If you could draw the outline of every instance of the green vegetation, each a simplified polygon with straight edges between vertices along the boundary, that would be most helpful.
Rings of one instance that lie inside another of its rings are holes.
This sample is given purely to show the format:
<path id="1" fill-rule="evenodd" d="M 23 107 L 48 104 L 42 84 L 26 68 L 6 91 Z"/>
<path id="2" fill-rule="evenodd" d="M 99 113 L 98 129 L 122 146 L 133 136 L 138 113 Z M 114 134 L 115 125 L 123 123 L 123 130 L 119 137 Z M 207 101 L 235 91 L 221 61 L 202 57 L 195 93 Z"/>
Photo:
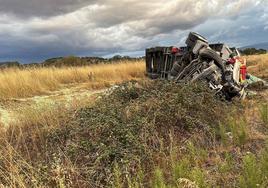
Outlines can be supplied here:
<path id="1" fill-rule="evenodd" d="M 96 64 L 108 62 L 108 59 L 101 58 L 97 57 L 84 57 L 82 58 L 73 56 L 70 56 L 66 57 L 62 57 L 49 59 L 44 61 L 41 65 L 46 67 L 53 66 L 57 67 L 68 66 L 83 66 Z"/>
<path id="2" fill-rule="evenodd" d="M 133 81 L 122 84 L 118 87 L 105 93 L 94 103 L 74 112 L 61 109 L 54 114 L 58 115 L 52 120 L 53 112 L 44 113 L 45 117 L 38 119 L 32 124 L 26 123 L 18 128 L 10 128 L 1 140 L 0 175 L 0 181 L 4 186 L 47 187 L 108 187 L 169 187 L 238 187 L 267 186 L 268 160 L 268 149 L 261 150 L 247 154 L 251 147 L 247 121 L 242 118 L 238 118 L 241 114 L 239 109 L 244 107 L 218 100 L 212 92 L 207 90 L 204 85 L 181 85 L 164 81 Z M 253 145 L 262 149 L 262 143 Z"/>
<path id="3" fill-rule="evenodd" d="M 0 62 L 0 67 L 1 69 L 4 68 L 19 67 L 22 65 L 18 62 L 16 61 L 12 62 Z"/>
<path id="4" fill-rule="evenodd" d="M 92 65 L 101 64 L 108 64 L 126 62 L 131 62 L 140 61 L 144 59 L 143 57 L 133 57 L 116 55 L 110 58 L 94 57 L 83 57 L 71 56 L 61 57 L 51 58 L 39 63 L 36 63 L 22 64 L 16 61 L 12 62 L 0 62 L 0 69 L 11 68 L 9 67 L 22 68 L 29 68 L 36 67 L 34 68 L 43 67 L 75 67 Z"/>
<path id="5" fill-rule="evenodd" d="M 193 133 L 198 130 L 205 134 L 211 129 L 210 125 L 216 124 L 223 118 L 213 110 L 223 111 L 223 103 L 217 102 L 213 95 L 200 86 L 188 86 L 178 87 L 174 84 L 165 82 L 157 82 L 140 84 L 136 82 L 123 84 L 123 85 L 114 91 L 112 95 L 106 96 L 96 103 L 97 109 L 95 106 L 83 109 L 79 112 L 78 120 L 79 119 L 78 125 L 75 125 L 71 131 L 75 136 L 75 144 L 69 149 L 71 161 L 75 159 L 81 162 L 80 166 L 85 166 L 84 155 L 98 151 L 98 156 L 89 156 L 88 160 L 93 162 L 88 164 L 88 168 L 100 169 L 84 175 L 93 181 L 102 182 L 106 184 L 112 181 L 113 177 L 108 169 L 113 169 L 115 162 L 121 170 L 127 168 L 131 169 L 140 166 L 144 167 L 145 164 L 153 167 L 155 155 L 159 153 L 165 154 L 168 140 L 167 136 L 169 131 L 173 129 L 179 129 L 186 133 Z M 200 154 L 200 150 L 196 151 L 194 147 L 189 144 L 189 149 L 192 155 Z M 131 179 L 136 176 L 136 172 L 126 172 Z M 124 184 L 128 181 L 126 176 L 121 178 L 121 183 Z M 217 117 L 213 120 L 207 116 Z M 214 108 L 207 108 L 207 105 L 213 106 Z M 149 173 L 147 169 L 144 174 Z M 99 174 L 97 178 L 95 174 Z"/>
<path id="6" fill-rule="evenodd" d="M 243 50 L 240 50 L 243 55 L 255 55 L 266 54 L 267 52 L 267 50 L 263 49 L 249 48 L 247 48 Z"/>
<path id="7" fill-rule="evenodd" d="M 240 187 L 247 188 L 267 187 L 268 185 L 268 148 L 266 147 L 259 158 L 259 160 L 254 154 L 250 153 L 243 157 L 243 163 L 242 172 L 240 176 L 240 179 L 239 183 Z"/>
<path id="8" fill-rule="evenodd" d="M 226 124 L 220 124 L 216 131 L 218 136 L 220 137 L 221 141 L 224 146 L 233 145 L 243 146 L 247 141 L 248 137 L 247 128 L 246 130 L 247 124 L 246 120 L 242 119 L 237 119 L 237 117 L 229 117 Z M 236 112 L 234 112 L 230 114 L 234 114 Z"/>
<path id="9" fill-rule="evenodd" d="M 83 66 L 101 64 L 107 64 L 124 62 L 129 61 L 127 62 L 135 61 L 139 61 L 143 59 L 141 58 L 132 58 L 127 56 L 123 56 L 117 55 L 111 58 L 93 57 L 81 57 L 71 56 L 55 58 L 50 59 L 46 60 L 42 63 L 41 62 L 41 66 L 46 66 L 44 67 L 51 66 L 57 67 L 72 66 L 70 67 L 77 66 Z"/>

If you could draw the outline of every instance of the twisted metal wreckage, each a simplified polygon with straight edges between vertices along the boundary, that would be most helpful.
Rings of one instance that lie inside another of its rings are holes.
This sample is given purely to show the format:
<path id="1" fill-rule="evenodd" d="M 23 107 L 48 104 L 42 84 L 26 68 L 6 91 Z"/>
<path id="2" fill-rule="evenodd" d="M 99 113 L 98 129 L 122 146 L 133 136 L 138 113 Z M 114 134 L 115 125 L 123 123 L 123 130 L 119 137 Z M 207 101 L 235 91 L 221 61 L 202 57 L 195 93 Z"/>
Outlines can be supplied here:
<path id="1" fill-rule="evenodd" d="M 190 33 L 186 41 L 186 47 L 155 47 L 146 49 L 146 68 L 147 76 L 153 79 L 158 79 L 156 78 L 171 80 L 176 82 L 191 83 L 198 81 L 205 81 L 211 89 L 215 91 L 217 95 L 221 96 L 228 100 L 230 100 L 235 97 L 243 99 L 246 97 L 247 93 L 246 87 L 253 82 L 261 82 L 267 86 L 266 82 L 247 73 L 246 61 L 240 54 L 237 48 L 229 48 L 225 43 L 209 44 L 207 39 L 197 33 L 191 32 Z"/>

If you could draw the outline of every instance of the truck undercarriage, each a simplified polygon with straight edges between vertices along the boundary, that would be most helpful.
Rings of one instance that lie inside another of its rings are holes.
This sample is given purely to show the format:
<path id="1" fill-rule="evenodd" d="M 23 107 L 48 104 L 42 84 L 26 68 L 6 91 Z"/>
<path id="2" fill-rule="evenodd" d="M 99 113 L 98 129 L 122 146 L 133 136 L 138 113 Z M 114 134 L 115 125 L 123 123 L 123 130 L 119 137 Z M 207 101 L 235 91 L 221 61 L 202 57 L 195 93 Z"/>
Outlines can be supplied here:
<path id="1" fill-rule="evenodd" d="M 197 33 L 191 32 L 186 41 L 186 46 L 177 48 L 173 46 L 169 47 L 155 47 L 146 49 L 146 72 L 148 77 L 152 79 L 165 79 L 177 82 L 190 83 L 198 81 L 205 81 L 210 89 L 223 96 L 228 100 L 230 100 L 234 97 L 245 97 L 245 92 L 244 88 L 246 87 L 245 81 L 246 77 L 246 63 L 240 55 L 239 51 L 235 48 L 229 48 L 225 43 L 209 44 L 207 39 Z"/>

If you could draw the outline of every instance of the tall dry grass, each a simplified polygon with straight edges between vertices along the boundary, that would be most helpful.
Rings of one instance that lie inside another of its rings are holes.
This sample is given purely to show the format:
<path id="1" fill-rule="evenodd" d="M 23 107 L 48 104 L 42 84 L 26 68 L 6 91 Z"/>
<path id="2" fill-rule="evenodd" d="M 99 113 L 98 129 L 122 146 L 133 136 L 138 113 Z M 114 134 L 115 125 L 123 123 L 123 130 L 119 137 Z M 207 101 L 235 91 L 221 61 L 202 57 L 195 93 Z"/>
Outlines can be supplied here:
<path id="1" fill-rule="evenodd" d="M 40 165 L 43 159 L 40 158 L 38 153 L 42 147 L 46 145 L 46 140 L 43 139 L 44 134 L 52 132 L 60 128 L 69 122 L 76 110 L 92 104 L 95 100 L 97 96 L 93 96 L 89 97 L 84 97 L 80 99 L 74 99 L 67 105 L 63 103 L 59 103 L 54 105 L 47 103 L 26 107 L 22 109 L 18 109 L 18 116 L 16 121 L 5 130 L 0 123 L 0 164 L 0 188 L 5 187 L 19 187 L 26 188 L 30 185 L 34 185 L 31 187 L 47 187 L 39 183 L 45 173 L 39 170 L 43 168 L 43 166 L 36 167 L 32 164 L 40 160 Z M 57 169 L 63 169 L 64 167 L 54 161 L 47 161 L 47 163 L 52 163 L 55 165 L 55 169 L 48 177 L 55 177 L 55 183 L 61 187 L 62 183 L 62 171 Z M 73 165 L 71 164 L 65 164 L 66 168 L 71 169 Z M 30 158 L 30 154 L 37 153 L 34 158 Z M 34 140 L 34 144 L 28 144 L 30 140 Z M 30 178 L 31 182 L 27 182 Z M 57 137 L 53 138 L 57 140 Z M 47 151 L 48 154 L 51 151 Z M 74 172 L 76 169 L 72 169 Z"/>
<path id="2" fill-rule="evenodd" d="M 94 100 L 83 98 L 78 101 L 74 100 L 68 107 L 62 104 L 58 106 L 42 105 L 37 108 L 28 107 L 19 111 L 20 116 L 17 122 L 7 130 L 0 130 L 0 187 L 28 187 L 30 183 L 34 187 L 45 187 L 49 182 L 42 178 L 47 178 L 59 187 L 65 187 L 68 183 L 72 184 L 68 179 L 69 175 L 76 178 L 79 183 L 79 172 L 85 169 L 78 168 L 74 162 L 73 164 L 67 156 L 64 161 L 58 161 L 57 154 L 54 158 L 46 156 L 52 155 L 48 147 L 47 151 L 41 151 L 48 155 L 43 157 L 40 153 L 41 149 L 46 149 L 47 145 L 47 141 L 44 135 L 48 135 L 50 139 L 59 139 L 56 133 L 71 121 L 74 114 L 81 107 L 88 106 Z M 119 82 L 124 80 L 142 78 L 144 75 L 144 62 L 138 62 L 136 63 L 130 63 L 111 65 L 99 65 L 87 67 L 73 68 L 50 68 L 19 70 L 17 69 L 8 69 L 1 72 L 0 77 L 0 97 L 14 97 L 29 96 L 55 90 L 64 84 L 81 83 L 88 83 L 90 88 L 101 87 L 113 82 Z M 234 177 L 239 176 L 240 170 L 236 166 L 240 166 L 232 155 L 229 162 L 228 156 L 224 157 L 218 157 L 223 155 L 222 149 L 221 140 L 217 149 L 213 144 L 213 153 L 218 152 L 215 156 L 206 160 L 207 153 L 212 151 L 189 145 L 183 146 L 183 151 L 191 151 L 181 158 L 183 159 L 178 161 L 177 150 L 180 146 L 173 143 L 172 130 L 169 135 L 171 144 L 170 149 L 170 154 L 162 153 L 155 158 L 155 164 L 160 166 L 159 171 L 160 176 L 152 177 L 156 183 L 160 182 L 160 185 L 165 186 L 165 180 L 160 173 L 168 173 L 179 181 L 188 179 L 180 178 L 185 176 L 191 178 L 197 179 L 199 183 L 204 183 L 204 178 L 203 174 L 210 174 L 200 167 L 193 168 L 195 163 L 189 165 L 188 160 L 193 160 L 204 167 L 212 165 L 213 169 L 220 169 L 212 173 L 214 176 L 209 176 L 211 182 L 222 183 L 228 185 L 232 185 L 230 180 L 234 181 Z M 258 67 L 262 66 L 267 67 L 268 59 L 267 55 L 261 56 L 251 56 L 247 57 L 249 64 Z M 234 134 L 229 138 L 225 129 L 221 136 L 226 139 L 243 139 L 243 135 Z M 250 67 L 252 74 L 263 74 L 263 69 L 255 70 Z M 46 160 L 47 164 L 52 164 L 47 171 L 47 166 L 42 166 L 42 160 Z M 247 179 L 251 180 L 250 176 L 245 176 L 241 173 L 242 180 Z M 238 145 L 232 147 L 228 145 L 227 147 L 231 149 L 240 147 Z M 121 171 L 119 171 L 119 188 L 120 184 Z M 5 80 L 13 85 L 3 84 Z M 63 151 L 58 151 L 59 154 L 65 155 Z M 179 138 L 176 134 L 174 138 Z M 213 164 L 214 160 L 218 164 Z M 44 185 L 40 182 L 48 183 Z M 253 139 L 255 144 L 256 138 Z"/>
<path id="3" fill-rule="evenodd" d="M 268 78 L 268 54 L 263 54 L 261 55 L 257 55 L 245 56 L 246 60 L 247 58 L 248 68 L 248 72 L 256 76 L 264 78 Z"/>
<path id="4" fill-rule="evenodd" d="M 137 62 L 123 62 L 116 64 L 103 64 L 88 66 L 80 67 L 48 68 L 37 68 L 21 69 L 13 68 L 2 70 L 0 72 L 0 98 L 13 98 L 28 97 L 43 94 L 47 92 L 56 90 L 63 86 L 67 84 L 82 83 L 88 83 L 88 88 L 103 88 L 115 83 L 120 82 L 127 80 L 134 79 L 138 79 L 144 77 L 145 66 L 142 60 Z"/>
<path id="5" fill-rule="evenodd" d="M 157 87 L 148 89 L 143 85 L 138 85 L 139 88 L 143 88 L 146 93 L 141 92 L 139 98 L 133 99 L 128 98 L 139 91 L 130 87 L 117 94 L 121 100 L 109 98 L 109 101 L 117 102 L 118 109 L 113 111 L 111 103 L 106 102 L 101 105 L 95 106 L 93 100 L 89 99 L 73 100 L 68 107 L 63 103 L 58 106 L 44 105 L 22 109 L 18 123 L 12 126 L 5 132 L 0 132 L 0 187 L 103 187 L 103 182 L 93 181 L 83 176 L 87 173 L 99 171 L 99 167 L 107 168 L 107 173 L 115 177 L 113 187 L 229 187 L 241 187 L 238 185 L 254 185 L 262 183 L 263 179 L 267 177 L 267 154 L 259 153 L 264 159 L 260 162 L 256 161 L 244 161 L 249 153 L 254 157 L 252 153 L 248 152 L 248 148 L 258 150 L 256 139 L 248 140 L 244 143 L 244 131 L 241 127 L 239 118 L 234 118 L 220 133 L 215 123 L 207 125 L 196 121 L 197 130 L 185 131 L 186 125 L 193 125 L 194 119 L 177 124 L 172 122 L 181 121 L 178 116 L 167 122 L 166 117 L 174 117 L 169 114 L 177 113 L 178 109 L 187 107 L 187 111 L 194 110 L 206 118 L 208 113 L 216 113 L 214 120 L 200 118 L 201 122 L 209 121 L 213 122 L 228 116 L 227 112 L 231 109 L 234 117 L 242 116 L 232 106 L 215 103 L 213 96 L 206 94 L 205 103 L 199 101 L 198 105 L 183 103 L 179 100 L 187 101 L 187 97 L 191 98 L 197 96 L 203 98 L 200 94 L 190 92 L 189 88 L 181 89 L 177 88 L 175 94 L 171 87 L 166 88 L 166 93 L 159 89 L 159 82 Z M 146 159 L 146 155 L 137 156 L 135 144 L 141 142 L 138 134 L 133 135 L 131 131 L 136 129 L 143 125 L 144 136 L 150 147 L 144 152 L 152 154 L 152 158 L 143 162 L 151 166 L 139 163 L 139 157 Z M 120 158 L 115 163 L 115 168 L 111 172 L 101 161 L 108 156 L 120 156 L 117 151 L 126 153 L 133 161 L 128 165 L 127 161 L 123 168 L 119 166 Z M 104 129 L 112 133 L 110 137 L 100 137 L 104 140 L 100 145 L 98 139 L 88 135 L 100 134 Z M 74 124 L 74 112 L 80 122 L 93 118 L 85 125 Z M 81 158 L 72 158 L 72 153 L 83 157 L 84 165 L 81 169 Z M 80 112 L 76 110 L 85 106 L 84 116 L 77 116 Z M 213 106 L 213 110 L 199 111 L 205 106 Z M 155 120 L 144 119 L 139 117 L 151 117 L 152 114 L 156 116 Z M 189 113 L 181 117 L 188 119 L 193 114 Z M 98 152 L 96 162 L 90 159 Z M 254 171 L 258 172 L 257 183 L 255 182 Z M 202 130 L 202 127 L 209 131 L 206 135 Z M 158 129 L 151 129 L 155 122 Z M 115 115 L 122 110 L 127 113 Z M 115 143 L 127 142 L 124 146 Z M 81 135 L 87 139 L 79 141 Z M 74 137 L 67 139 L 71 132 Z M 231 152 L 237 148 L 241 152 Z M 91 162 L 93 167 L 86 166 Z M 154 108 L 161 109 L 157 113 Z M 101 149 L 95 150 L 96 145 Z M 151 120 L 153 124 L 146 124 Z M 127 153 L 132 146 L 131 153 Z M 105 126 L 110 123 L 114 126 Z M 134 137 L 135 141 L 129 142 Z M 120 147 L 124 150 L 116 150 Z M 127 117 L 129 112 L 132 116 Z M 99 119 L 97 124 L 95 118 Z M 230 137 L 228 133 L 233 133 Z M 108 153 L 103 153 L 104 149 Z M 136 155 L 138 159 L 132 157 Z M 97 178 L 101 175 L 96 174 Z"/>
<path id="6" fill-rule="evenodd" d="M 71 67 L 55 68 L 51 67 L 41 68 L 31 68 L 25 69 L 11 68 L 3 70 L 0 70 L 0 98 L 16 98 L 29 97 L 43 94 L 60 89 L 63 86 L 68 84 L 87 83 L 89 89 L 95 89 L 107 87 L 115 83 L 126 81 L 132 79 L 139 79 L 144 77 L 145 65 L 144 61 L 132 62 L 126 62 L 128 61 L 115 64 L 103 64 L 80 67 Z M 268 76 L 268 53 L 263 55 L 258 55 L 246 56 L 249 67 L 248 69 L 250 73 L 260 77 L 267 78 Z"/>

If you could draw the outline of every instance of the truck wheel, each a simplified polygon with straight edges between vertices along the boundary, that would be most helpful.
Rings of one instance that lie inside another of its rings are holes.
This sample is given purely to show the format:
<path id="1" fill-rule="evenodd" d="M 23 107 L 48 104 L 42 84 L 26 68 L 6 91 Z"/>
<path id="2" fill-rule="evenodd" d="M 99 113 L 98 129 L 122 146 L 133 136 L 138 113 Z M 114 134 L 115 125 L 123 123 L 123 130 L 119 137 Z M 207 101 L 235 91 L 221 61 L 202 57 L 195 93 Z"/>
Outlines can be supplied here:
<path id="1" fill-rule="evenodd" d="M 199 34 L 194 32 L 190 32 L 188 38 L 186 40 L 186 45 L 191 48 L 194 48 L 195 45 L 197 40 L 203 41 L 204 43 L 208 43 L 207 39 L 202 36 Z"/>
<path id="2" fill-rule="evenodd" d="M 214 60 L 214 63 L 221 69 L 223 74 L 224 74 L 225 70 L 225 68 L 223 64 L 222 59 L 214 50 L 207 48 L 203 49 L 201 49 L 199 54 L 201 58 L 206 59 L 210 59 Z"/>
<path id="3" fill-rule="evenodd" d="M 171 72 L 171 76 L 177 76 L 179 72 L 181 67 L 178 62 L 175 62 L 172 68 L 170 74 Z"/>

